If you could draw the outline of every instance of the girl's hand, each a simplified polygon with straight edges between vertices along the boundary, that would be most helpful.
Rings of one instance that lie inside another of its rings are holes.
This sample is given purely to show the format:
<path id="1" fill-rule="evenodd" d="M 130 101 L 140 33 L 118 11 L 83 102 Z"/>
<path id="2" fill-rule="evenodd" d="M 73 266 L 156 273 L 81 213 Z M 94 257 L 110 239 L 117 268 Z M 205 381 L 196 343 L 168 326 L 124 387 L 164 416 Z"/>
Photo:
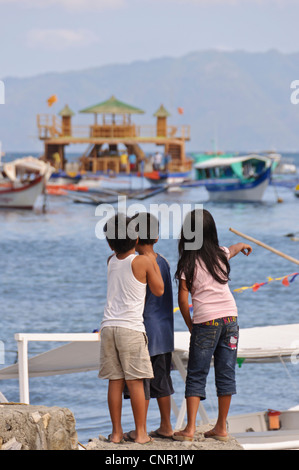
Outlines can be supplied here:
<path id="1" fill-rule="evenodd" d="M 244 244 L 243 245 L 243 249 L 242 247 L 241 251 L 244 255 L 249 256 L 249 255 L 252 251 L 252 249 L 250 245 Z"/>
<path id="2" fill-rule="evenodd" d="M 245 255 L 248 256 L 252 251 L 252 250 L 251 246 L 245 243 L 241 242 L 238 243 L 233 245 L 229 247 L 230 257 L 230 259 L 235 256 L 239 253 L 241 252 Z"/>

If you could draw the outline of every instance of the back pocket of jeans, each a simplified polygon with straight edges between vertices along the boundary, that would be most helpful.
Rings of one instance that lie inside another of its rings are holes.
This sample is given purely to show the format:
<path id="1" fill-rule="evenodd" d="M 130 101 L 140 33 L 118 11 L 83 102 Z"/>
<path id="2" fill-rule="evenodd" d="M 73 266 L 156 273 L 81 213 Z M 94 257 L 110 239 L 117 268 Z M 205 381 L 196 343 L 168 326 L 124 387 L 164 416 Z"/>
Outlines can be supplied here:
<path id="1" fill-rule="evenodd" d="M 217 331 L 217 329 L 207 325 L 208 326 L 204 325 L 197 329 L 195 337 L 195 342 L 196 346 L 202 349 L 208 349 L 214 347 Z"/>

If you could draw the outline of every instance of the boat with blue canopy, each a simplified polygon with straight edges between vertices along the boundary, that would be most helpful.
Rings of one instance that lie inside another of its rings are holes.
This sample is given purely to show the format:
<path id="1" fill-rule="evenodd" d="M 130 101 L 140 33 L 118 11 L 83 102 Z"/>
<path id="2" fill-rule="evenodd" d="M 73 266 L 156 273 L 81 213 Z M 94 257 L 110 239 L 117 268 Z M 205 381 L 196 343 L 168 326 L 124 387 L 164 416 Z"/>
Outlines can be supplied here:
<path id="1" fill-rule="evenodd" d="M 223 201 L 227 202 L 236 201 L 245 201 L 252 202 L 261 201 L 265 191 L 271 180 L 272 166 L 272 161 L 270 157 L 251 154 L 243 156 L 220 156 L 200 161 L 194 164 L 196 176 L 196 180 L 204 185 L 208 192 L 210 201 Z"/>

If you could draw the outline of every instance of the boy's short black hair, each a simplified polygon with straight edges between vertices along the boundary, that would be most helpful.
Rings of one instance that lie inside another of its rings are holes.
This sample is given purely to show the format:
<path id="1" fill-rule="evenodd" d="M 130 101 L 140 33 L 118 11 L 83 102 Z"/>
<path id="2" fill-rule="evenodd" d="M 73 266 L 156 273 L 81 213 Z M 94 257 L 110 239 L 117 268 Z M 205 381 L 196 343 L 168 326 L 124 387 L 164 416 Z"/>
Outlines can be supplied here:
<path id="1" fill-rule="evenodd" d="M 153 245 L 156 241 L 159 236 L 159 222 L 157 218 L 151 213 L 142 212 L 133 216 L 131 220 L 135 220 L 136 224 L 136 230 L 139 238 L 138 240 L 138 244 L 143 245 Z"/>
<path id="2" fill-rule="evenodd" d="M 136 232 L 134 223 L 130 225 L 132 218 L 128 217 L 121 213 L 110 218 L 105 225 L 103 229 L 108 243 L 112 250 L 118 253 L 125 253 L 129 251 L 135 247 L 137 240 L 138 235 Z"/>

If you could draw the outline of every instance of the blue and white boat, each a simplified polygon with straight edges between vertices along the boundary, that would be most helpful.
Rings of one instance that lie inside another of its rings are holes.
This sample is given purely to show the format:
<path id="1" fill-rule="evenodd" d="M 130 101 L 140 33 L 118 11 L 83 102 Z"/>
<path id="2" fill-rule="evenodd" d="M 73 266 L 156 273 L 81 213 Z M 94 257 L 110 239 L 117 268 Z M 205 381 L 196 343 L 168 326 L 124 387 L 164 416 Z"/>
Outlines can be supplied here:
<path id="1" fill-rule="evenodd" d="M 220 156 L 197 162 L 194 166 L 197 181 L 202 183 L 205 187 L 209 194 L 210 201 L 219 201 L 228 202 L 241 201 L 256 202 L 261 200 L 268 185 L 271 179 L 272 165 L 272 161 L 270 157 L 253 154 L 252 155 L 224 157 Z"/>

